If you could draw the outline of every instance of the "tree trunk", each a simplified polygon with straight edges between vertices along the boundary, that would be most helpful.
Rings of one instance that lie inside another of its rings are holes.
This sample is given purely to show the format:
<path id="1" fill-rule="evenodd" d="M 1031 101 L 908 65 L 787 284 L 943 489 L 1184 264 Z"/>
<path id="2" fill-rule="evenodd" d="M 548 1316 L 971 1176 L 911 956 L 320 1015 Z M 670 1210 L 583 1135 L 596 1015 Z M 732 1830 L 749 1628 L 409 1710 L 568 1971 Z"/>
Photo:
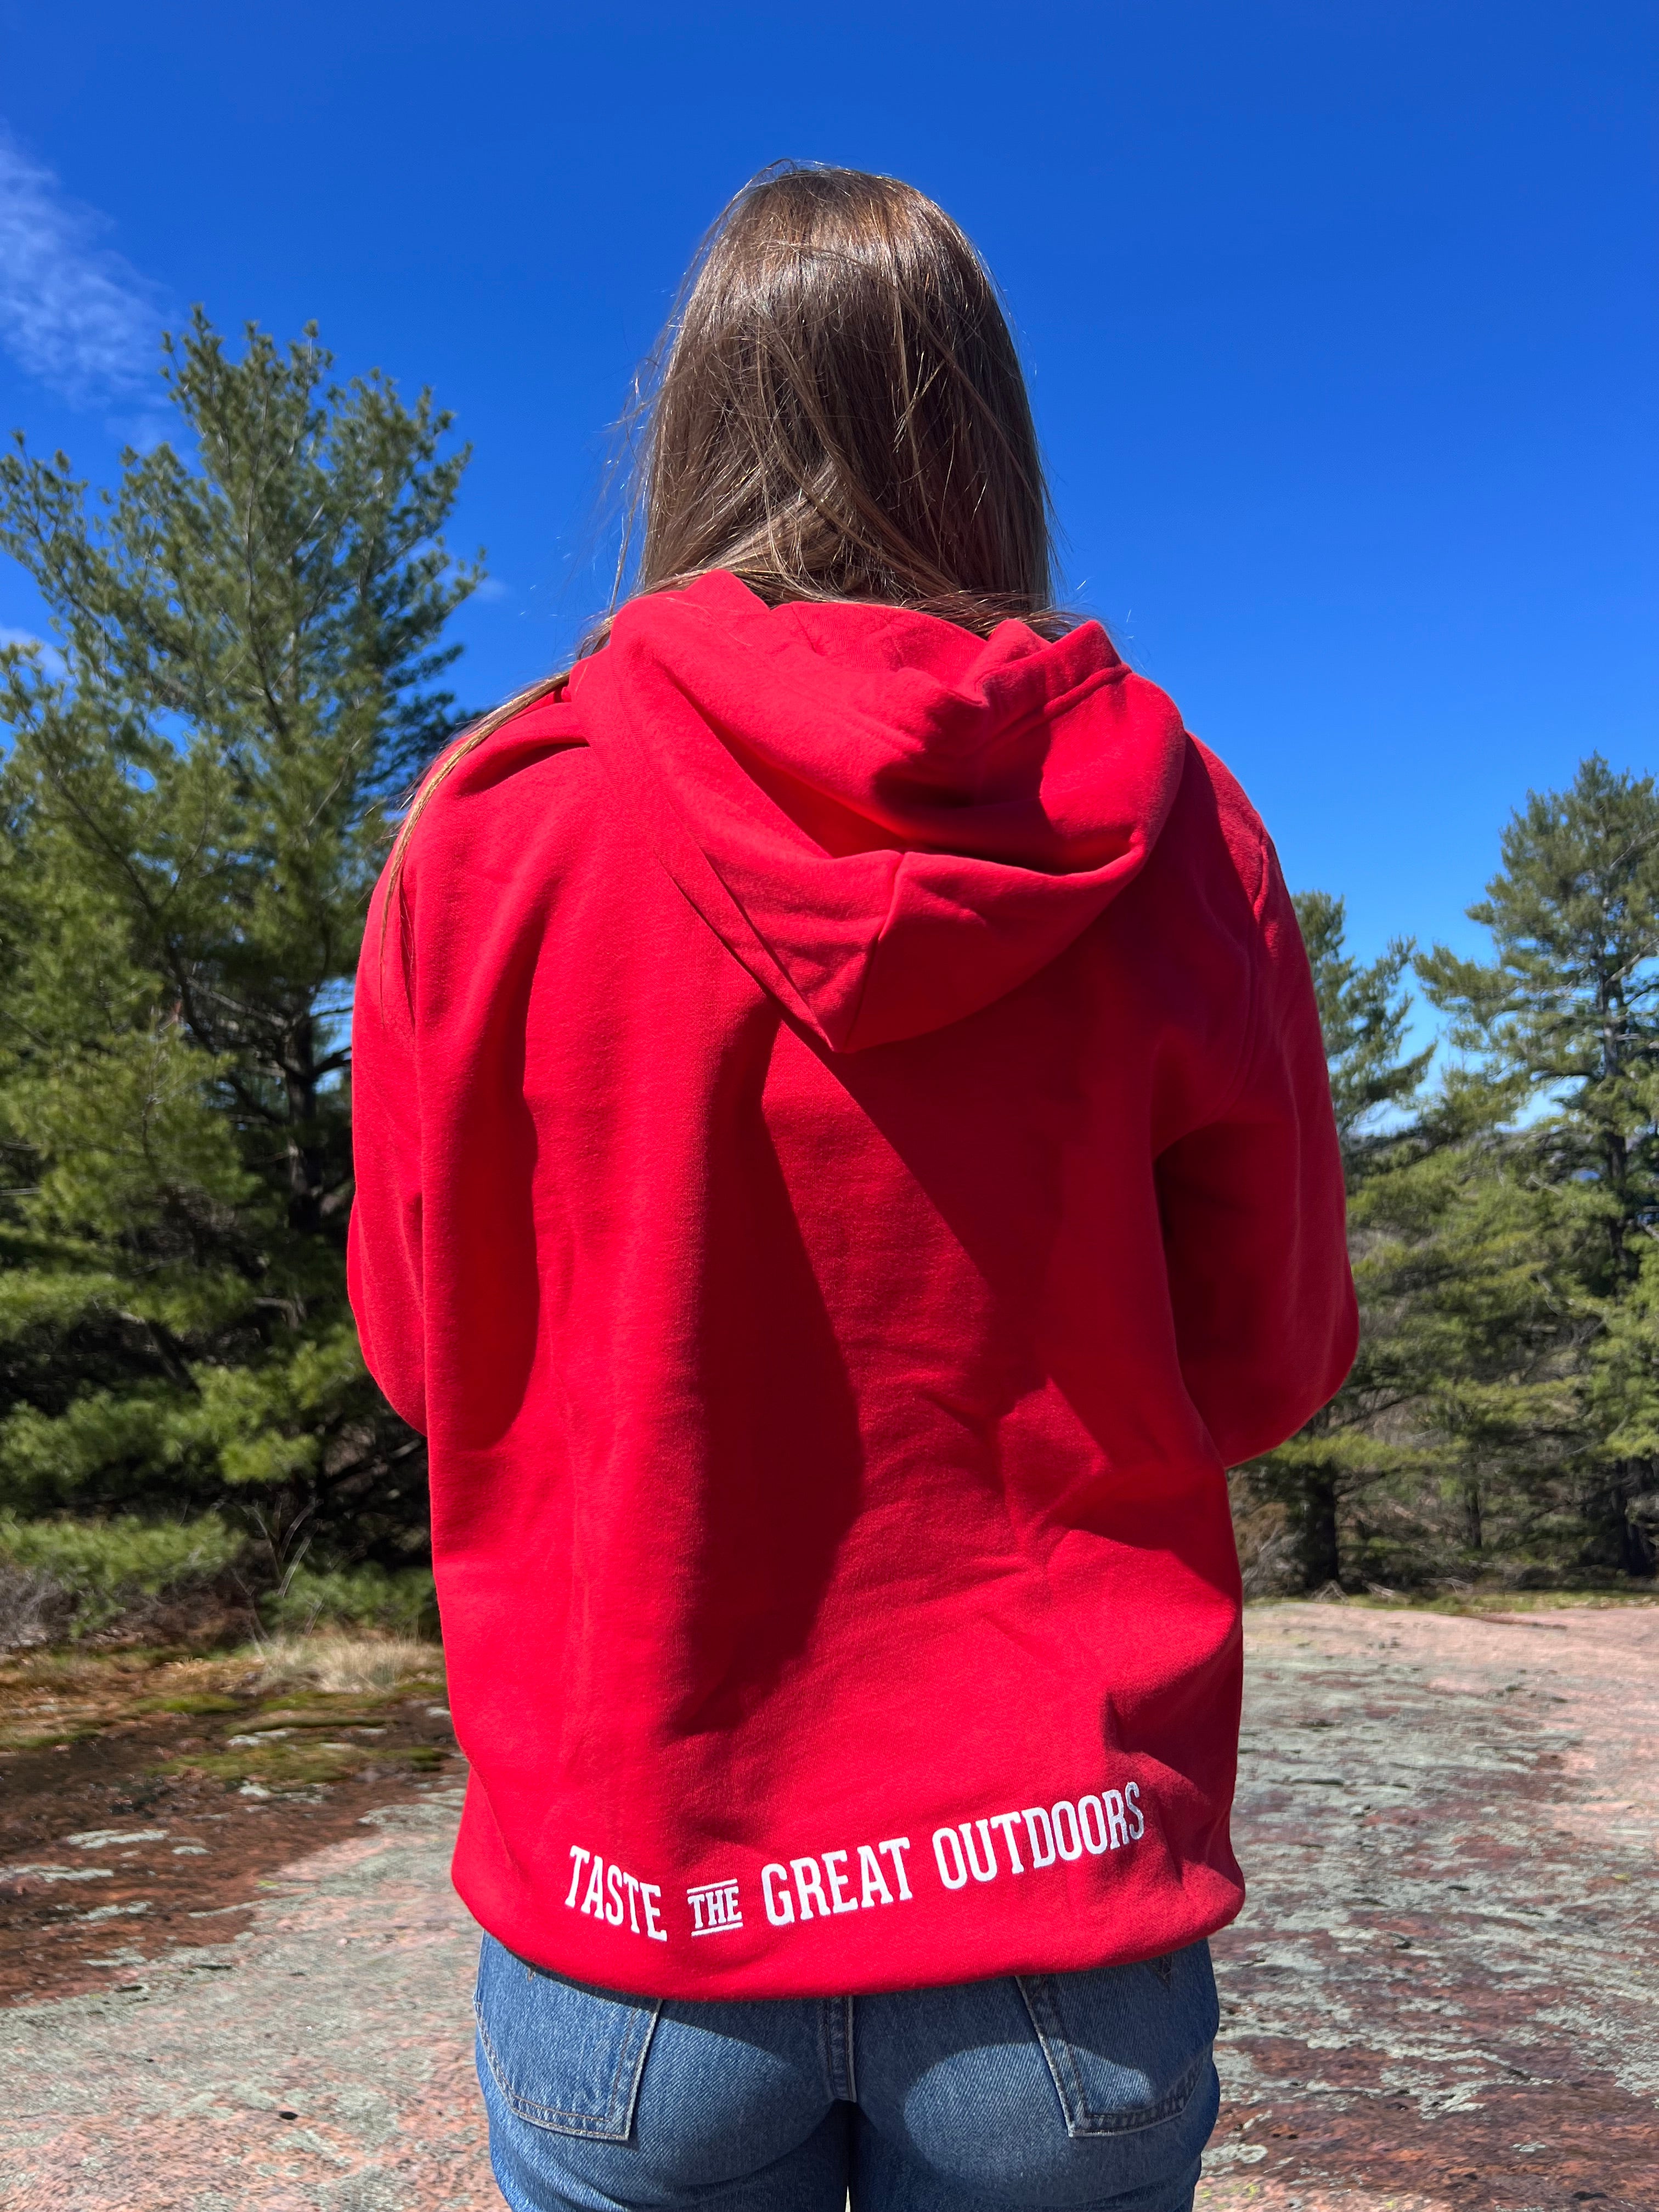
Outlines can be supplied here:
<path id="1" fill-rule="evenodd" d="M 1654 1543 L 1646 1528 L 1632 1521 L 1626 1513 L 1620 1528 L 1620 1563 L 1623 1571 L 1635 1578 L 1652 1579 L 1659 1571 L 1659 1555 L 1656 1554 Z"/>
<path id="2" fill-rule="evenodd" d="M 1610 1470 L 1605 1481 L 1589 1492 L 1584 1502 L 1584 1515 L 1590 1534 L 1583 1555 L 1586 1565 L 1611 1568 L 1640 1579 L 1652 1579 L 1659 1565 L 1652 1536 L 1645 1524 L 1645 1515 L 1633 1518 L 1629 1509 L 1642 1490 L 1645 1470 L 1640 1462 L 1620 1464 Z"/>
<path id="3" fill-rule="evenodd" d="M 1340 1559 L 1338 1517 L 1338 1484 L 1334 1470 L 1321 1469 L 1308 1473 L 1304 1479 L 1299 1529 L 1304 1588 L 1315 1591 L 1340 1578 Z"/>
<path id="4" fill-rule="evenodd" d="M 1659 1570 L 1659 1553 L 1656 1553 L 1654 1522 L 1641 1510 L 1644 1502 L 1640 1494 L 1646 1471 L 1638 1463 L 1622 1468 L 1615 1492 L 1619 1516 L 1618 1530 L 1619 1565 L 1623 1572 L 1636 1578 L 1652 1579 Z"/>
<path id="5" fill-rule="evenodd" d="M 1483 1549 L 1483 1516 L 1481 1492 L 1478 1480 L 1471 1480 L 1465 1486 L 1463 1498 L 1466 1548 L 1477 1553 Z"/>

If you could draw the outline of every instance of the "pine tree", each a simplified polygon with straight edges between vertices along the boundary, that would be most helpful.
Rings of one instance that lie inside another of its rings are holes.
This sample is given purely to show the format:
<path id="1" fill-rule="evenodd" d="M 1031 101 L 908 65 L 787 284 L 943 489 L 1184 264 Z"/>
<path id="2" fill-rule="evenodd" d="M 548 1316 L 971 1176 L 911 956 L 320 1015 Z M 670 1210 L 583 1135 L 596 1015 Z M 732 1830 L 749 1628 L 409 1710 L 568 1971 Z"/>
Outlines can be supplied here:
<path id="1" fill-rule="evenodd" d="M 1378 1479 L 1355 1498 L 1349 1533 L 1350 1564 L 1358 1578 L 1395 1583 L 1549 1566 L 1566 1524 L 1578 1529 L 1562 1477 L 1580 1444 L 1578 1382 L 1587 1326 L 1576 1289 L 1591 1222 L 1579 1193 L 1539 1181 L 1501 1114 L 1501 1096 L 1454 1066 L 1375 1167 L 1350 1211 L 1366 1339 L 1350 1390 L 1380 1372 L 1388 1389 L 1363 1407 Z"/>
<path id="2" fill-rule="evenodd" d="M 1450 1042 L 1471 1058 L 1470 1080 L 1515 1120 L 1510 1147 L 1534 1188 L 1554 1193 L 1557 1214 L 1569 1222 L 1575 1281 L 1558 1274 L 1554 1297 L 1577 1309 L 1579 1435 L 1565 1454 L 1577 1471 L 1583 1564 L 1651 1575 L 1656 1560 L 1644 1514 L 1631 1508 L 1659 1484 L 1647 1405 L 1654 1364 L 1651 1255 L 1659 1235 L 1659 793 L 1652 778 L 1619 775 L 1592 754 L 1565 793 L 1531 793 L 1503 832 L 1502 867 L 1469 915 L 1492 933 L 1494 958 L 1481 963 L 1437 948 L 1418 964 L 1427 995 L 1450 1019 Z"/>
<path id="3" fill-rule="evenodd" d="M 1415 1389 L 1414 1369 L 1403 1360 L 1392 1310 L 1399 1295 L 1384 1254 L 1367 1252 L 1363 1234 L 1356 1241 L 1356 1276 L 1362 1304 L 1362 1340 L 1353 1370 L 1338 1397 L 1283 1447 L 1249 1470 L 1244 1490 L 1276 1505 L 1284 1515 L 1291 1558 L 1275 1563 L 1304 1589 L 1316 1589 L 1341 1579 L 1345 1569 L 1343 1529 L 1358 1498 L 1382 1479 L 1401 1474 L 1401 1450 L 1377 1437 L 1378 1423 Z M 1395 940 L 1376 961 L 1362 966 L 1346 952 L 1345 902 L 1325 892 L 1297 893 L 1294 902 L 1310 961 L 1353 1219 L 1357 1218 L 1366 1185 L 1394 1153 L 1400 1117 L 1414 1102 L 1433 1055 L 1432 1044 L 1414 1054 L 1405 1049 L 1412 1000 L 1402 983 L 1414 950 L 1408 941 Z M 1422 1454 L 1407 1454 L 1412 1470 L 1420 1466 Z"/>
<path id="4" fill-rule="evenodd" d="M 1410 944 L 1397 942 L 1365 968 L 1346 954 L 1342 902 L 1316 892 L 1297 900 L 1318 998 L 1348 1188 L 1350 1241 L 1362 1321 L 1356 1364 L 1337 1397 L 1280 1449 L 1242 1474 L 1240 1496 L 1273 1503 L 1284 1517 L 1279 1558 L 1264 1565 L 1306 1589 L 1334 1583 L 1404 1585 L 1480 1571 L 1496 1558 L 1512 1569 L 1544 1563 L 1577 1520 L 1560 1475 L 1578 1445 L 1578 1374 L 1586 1331 L 1577 1288 L 1589 1218 L 1581 1192 L 1538 1182 L 1508 1125 L 1522 1098 L 1512 1079 L 1452 1066 L 1429 1096 L 1424 1089 L 1435 1047 L 1408 1054 Z"/>
<path id="5" fill-rule="evenodd" d="M 1393 939 L 1379 959 L 1362 968 L 1346 951 L 1345 900 L 1316 890 L 1295 895 L 1293 900 L 1313 977 L 1346 1178 L 1351 1190 L 1363 1177 L 1368 1163 L 1389 1139 L 1389 1115 L 1415 1098 L 1433 1058 L 1433 1044 L 1412 1055 L 1404 1050 L 1411 1015 L 1411 995 L 1401 985 L 1415 950 L 1410 940 Z"/>
<path id="6" fill-rule="evenodd" d="M 477 579 L 451 564 L 441 536 L 468 456 L 441 450 L 449 422 L 423 392 L 411 407 L 380 374 L 337 387 L 313 331 L 284 352 L 253 328 L 238 360 L 199 313 L 167 360 L 179 441 L 123 457 L 119 485 L 91 504 L 64 458 L 0 457 L 0 543 L 29 573 L 52 614 L 61 669 L 34 648 L 0 653 L 0 714 L 12 737 L 0 789 L 0 953 L 9 979 L 0 1017 L 0 1547 L 50 1565 L 55 1516 L 124 1516 L 109 1540 L 131 1553 L 135 1524 L 193 1530 L 180 1555 L 220 1567 L 241 1549 L 242 1572 L 289 1588 L 299 1564 L 383 1573 L 423 1555 L 423 1453 L 368 1382 L 343 1296 L 343 1234 L 350 1194 L 348 1014 L 362 922 L 396 796 L 456 722 L 441 631 Z"/>
<path id="7" fill-rule="evenodd" d="M 1602 1332 L 1594 1348 L 1589 1389 L 1592 1413 L 1603 1455 L 1616 1468 L 1631 1469 L 1633 1478 L 1626 1495 L 1625 1517 L 1631 1528 L 1627 1539 L 1615 1530 L 1623 1557 L 1638 1573 L 1650 1571 L 1648 1563 L 1659 1551 L 1659 1243 L 1650 1243 L 1643 1252 L 1638 1276 L 1621 1297 L 1607 1302 Z"/>
<path id="8" fill-rule="evenodd" d="M 1659 805 L 1652 780 L 1617 775 L 1592 757 L 1565 793 L 1531 794 L 1504 832 L 1501 869 L 1470 915 L 1492 934 L 1492 957 L 1467 961 L 1439 947 L 1415 964 L 1455 1056 L 1431 1097 L 1402 1055 L 1404 948 L 1391 947 L 1391 969 L 1357 970 L 1343 951 L 1340 905 L 1317 896 L 1303 901 L 1348 1171 L 1351 1240 L 1363 1316 L 1360 1353 L 1344 1391 L 1303 1432 L 1244 1478 L 1245 1494 L 1273 1498 L 1286 1516 L 1301 1579 L 1407 1582 L 1498 1570 L 1520 1578 L 1612 1570 L 1650 1574 L 1659 1518 Z"/>

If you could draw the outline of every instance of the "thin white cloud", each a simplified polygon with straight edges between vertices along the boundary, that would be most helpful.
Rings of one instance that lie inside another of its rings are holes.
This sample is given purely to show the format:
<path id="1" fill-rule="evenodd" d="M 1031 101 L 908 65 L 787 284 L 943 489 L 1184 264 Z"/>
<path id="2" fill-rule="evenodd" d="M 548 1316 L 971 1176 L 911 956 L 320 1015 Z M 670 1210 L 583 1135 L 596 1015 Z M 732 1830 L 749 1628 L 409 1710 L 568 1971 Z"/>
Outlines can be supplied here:
<path id="1" fill-rule="evenodd" d="M 78 405 L 109 400 L 142 389 L 154 373 L 161 317 L 156 290 L 121 257 L 100 243 L 108 220 L 66 197 L 54 174 L 26 154 L 0 125 L 0 343 L 21 368 Z"/>

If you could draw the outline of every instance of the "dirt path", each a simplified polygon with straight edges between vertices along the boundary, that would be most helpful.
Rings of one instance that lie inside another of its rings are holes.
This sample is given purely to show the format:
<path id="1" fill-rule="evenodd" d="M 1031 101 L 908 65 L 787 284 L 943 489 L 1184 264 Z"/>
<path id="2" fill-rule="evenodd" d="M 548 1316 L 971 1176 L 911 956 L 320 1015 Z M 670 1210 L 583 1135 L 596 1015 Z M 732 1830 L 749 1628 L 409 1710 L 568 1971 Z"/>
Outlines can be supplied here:
<path id="1" fill-rule="evenodd" d="M 1201 2212 L 1659 2212 L 1659 1972 L 1655 1962 L 1659 1833 L 1659 1607 L 1464 1618 L 1303 1604 L 1250 1613 L 1245 1770 L 1237 1835 L 1252 1886 L 1246 1917 L 1218 1940 L 1226 2103 L 1198 2199 Z M 191 1923 L 192 1942 L 124 1948 L 112 1919 L 100 1988 L 0 2011 L 0 2209 L 23 2212 L 496 2212 L 471 2074 L 469 1997 L 475 1936 L 445 1878 L 459 1792 L 428 1784 L 416 1800 L 353 1814 L 353 1833 L 265 1881 L 251 1911 Z"/>

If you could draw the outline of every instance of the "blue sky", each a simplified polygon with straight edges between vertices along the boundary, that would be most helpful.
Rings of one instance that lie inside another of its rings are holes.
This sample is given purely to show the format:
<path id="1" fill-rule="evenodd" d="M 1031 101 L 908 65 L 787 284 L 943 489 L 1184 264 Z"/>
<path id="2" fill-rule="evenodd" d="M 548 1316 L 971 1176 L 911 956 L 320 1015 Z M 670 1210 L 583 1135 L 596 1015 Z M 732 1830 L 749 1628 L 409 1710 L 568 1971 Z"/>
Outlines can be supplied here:
<path id="1" fill-rule="evenodd" d="M 1372 952 L 1394 932 L 1479 944 L 1461 912 L 1495 865 L 1500 824 L 1527 788 L 1562 784 L 1587 750 L 1645 771 L 1656 750 L 1656 488 L 1653 111 L 1659 14 L 1639 5 L 1316 4 L 879 7 L 377 5 L 288 0 L 282 9 L 0 0 L 0 420 L 106 480 L 122 435 L 147 433 L 155 332 L 198 299 L 223 327 L 254 317 L 284 338 L 313 317 L 348 373 L 380 365 L 408 387 L 430 383 L 477 450 L 453 543 L 488 548 L 492 586 L 461 618 L 463 699 L 480 706 L 556 663 L 604 592 L 592 526 L 607 433 L 701 230 L 747 173 L 786 155 L 894 171 L 939 198 L 987 252 L 1017 322 L 1065 532 L 1067 587 L 1242 775 L 1276 835 L 1292 883 L 1344 892 L 1357 947 Z M 24 580 L 0 564 L 0 629 L 40 623 Z"/>

